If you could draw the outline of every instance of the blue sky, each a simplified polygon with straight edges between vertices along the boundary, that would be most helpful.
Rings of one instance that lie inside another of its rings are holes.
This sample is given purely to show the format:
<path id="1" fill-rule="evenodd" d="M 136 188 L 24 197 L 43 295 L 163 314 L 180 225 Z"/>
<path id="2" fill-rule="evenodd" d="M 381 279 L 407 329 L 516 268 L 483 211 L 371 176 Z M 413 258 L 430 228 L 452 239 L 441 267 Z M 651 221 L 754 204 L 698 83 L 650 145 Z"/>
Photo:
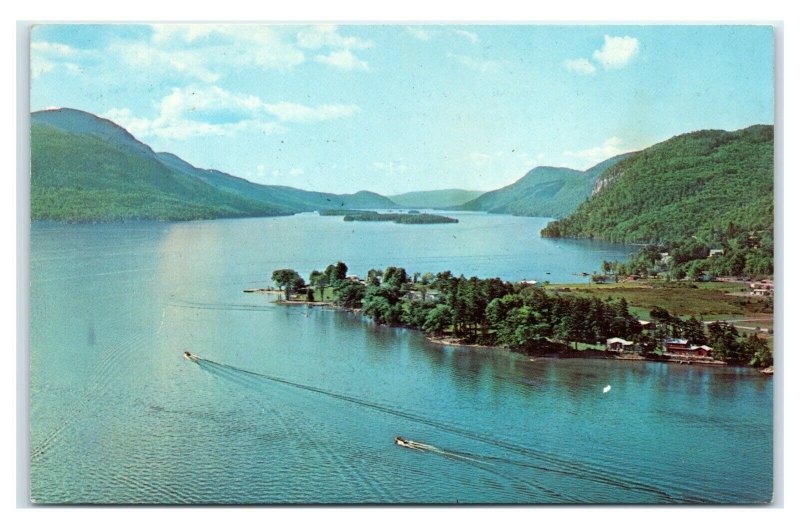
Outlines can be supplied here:
<path id="1" fill-rule="evenodd" d="M 114 120 L 157 151 L 169 151 L 199 167 L 218 169 L 259 182 L 341 193 L 367 189 L 386 194 L 453 187 L 486 190 L 508 185 L 537 165 L 555 165 L 583 169 L 619 153 L 646 147 L 680 133 L 709 128 L 733 130 L 758 123 L 774 123 L 772 28 L 753 26 L 515 26 L 381 25 L 377 26 L 201 25 L 44 25 L 33 28 L 31 40 L 31 110 L 59 107 L 79 108 Z"/>

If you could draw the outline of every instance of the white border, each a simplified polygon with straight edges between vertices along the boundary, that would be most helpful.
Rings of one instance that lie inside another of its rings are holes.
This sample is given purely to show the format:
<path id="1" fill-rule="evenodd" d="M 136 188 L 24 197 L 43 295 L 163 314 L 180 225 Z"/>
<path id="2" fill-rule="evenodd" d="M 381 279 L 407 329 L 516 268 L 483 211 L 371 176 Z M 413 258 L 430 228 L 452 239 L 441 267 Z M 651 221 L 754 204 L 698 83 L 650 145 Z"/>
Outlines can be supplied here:
<path id="1" fill-rule="evenodd" d="M 134 3 L 114 5 L 79 0 L 67 2 L 27 2 L 13 7 L 13 18 L 24 20 L 71 21 L 117 21 L 156 20 L 303 21 L 400 22 L 413 21 L 483 23 L 706 23 L 777 23 L 776 36 L 782 36 L 781 21 L 789 16 L 781 1 L 710 3 L 678 0 L 650 5 L 640 1 L 568 2 L 522 6 L 513 1 L 449 4 L 411 0 L 399 5 L 361 6 L 355 1 L 301 2 L 257 6 L 253 1 L 226 0 L 222 9 L 192 3 L 140 0 Z M 790 500 L 796 459 L 791 452 L 784 454 L 786 478 L 783 494 L 776 488 L 776 508 L 625 508 L 621 507 L 545 508 L 411 508 L 351 509 L 333 508 L 275 509 L 97 509 L 55 508 L 24 510 L 12 513 L 16 525 L 62 524 L 80 521 L 82 527 L 113 523 L 124 527 L 155 521 L 172 524 L 211 527 L 235 520 L 295 526 L 307 523 L 325 524 L 346 522 L 348 526 L 375 525 L 406 528 L 411 524 L 477 527 L 517 521 L 527 525 L 588 525 L 641 526 L 671 526 L 681 522 L 691 526 L 772 527 L 785 525 L 795 504 Z M 27 150 L 27 56 L 14 46 L 17 37 L 6 22 L 6 72 L 12 72 L 17 64 L 17 122 L 10 107 L 4 108 L 6 161 Z M 22 240 L 16 262 L 5 259 L 3 336 L 9 339 L 18 331 L 17 342 L 24 344 L 27 339 L 27 305 L 11 304 L 14 294 L 26 293 L 27 255 L 26 240 Z M 775 44 L 780 57 L 785 48 L 790 51 L 786 71 L 776 68 L 776 161 L 781 159 L 783 144 L 793 145 L 789 118 L 783 120 L 783 93 L 796 94 L 795 73 L 793 69 L 795 39 L 791 33 Z M 783 184 L 783 195 L 776 198 L 776 240 L 781 246 L 781 233 L 792 234 L 797 221 L 793 198 L 798 198 L 796 165 L 791 150 L 786 155 L 784 170 L 790 176 Z M 14 214 L 14 200 L 26 191 L 9 177 L 11 189 L 0 195 L 5 203 L 3 229 L 5 247 L 15 247 L 14 238 L 19 234 L 27 238 L 27 210 L 23 207 Z M 13 405 L 21 393 L 27 401 L 27 388 L 23 385 L 15 390 L 15 378 L 28 372 L 18 363 L 17 370 L 5 369 L 4 425 L 9 428 L 18 409 Z M 776 375 L 776 414 L 783 412 L 778 400 L 794 414 L 797 394 L 789 387 L 783 389 L 783 372 L 789 372 L 792 358 L 785 358 Z M 785 304 L 783 322 L 798 322 L 792 302 L 798 283 L 790 274 L 784 274 L 783 300 Z M 15 436 L 5 431 L 3 476 L 14 476 L 19 454 L 14 450 Z M 781 433 L 794 440 L 795 426 L 787 415 L 785 424 L 776 416 L 775 449 L 782 450 Z M 792 264 L 799 256 L 787 239 L 776 255 L 777 275 L 781 276 L 781 255 Z M 18 484 L 6 482 L 3 497 L 9 507 Z M 15 425 L 27 427 L 27 417 L 17 416 Z M 784 113 L 791 118 L 795 107 L 789 100 Z M 796 341 L 787 336 L 783 347 L 792 349 Z M 10 280 L 15 263 L 19 274 L 12 287 Z M 781 223 L 782 197 L 789 206 Z M 18 158 L 18 168 L 22 169 L 27 180 L 27 165 Z M 11 92 L 13 84 L 5 83 L 2 90 Z M 9 343 L 5 350 L 8 355 L 16 346 Z M 784 328 L 778 316 L 775 329 Z M 10 102 L 14 96 L 10 92 L 4 100 Z M 15 329 L 17 316 L 23 325 Z"/>

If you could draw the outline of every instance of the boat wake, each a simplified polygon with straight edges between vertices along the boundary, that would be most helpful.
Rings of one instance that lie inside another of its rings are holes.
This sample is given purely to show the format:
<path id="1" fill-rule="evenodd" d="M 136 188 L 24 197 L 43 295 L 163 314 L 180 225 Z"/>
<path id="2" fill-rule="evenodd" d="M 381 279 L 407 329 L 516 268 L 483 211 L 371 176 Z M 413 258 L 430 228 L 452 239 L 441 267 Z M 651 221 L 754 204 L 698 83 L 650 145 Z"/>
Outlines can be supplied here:
<path id="1" fill-rule="evenodd" d="M 569 478 L 641 493 L 658 498 L 662 502 L 686 501 L 685 497 L 677 498 L 657 486 L 621 475 L 612 469 L 599 468 L 575 461 L 562 458 L 546 452 L 492 437 L 395 408 L 274 376 L 243 369 L 196 356 L 195 363 L 201 368 L 224 379 L 251 387 L 256 380 L 264 380 L 318 394 L 405 419 L 523 456 L 523 460 L 443 449 L 432 445 L 410 441 L 410 448 L 465 462 L 507 479 L 518 480 L 498 471 L 495 467 L 499 464 L 510 465 L 563 476 Z M 575 498 L 534 483 L 524 481 L 525 485 L 534 487 L 562 501 L 582 502 L 581 498 Z"/>

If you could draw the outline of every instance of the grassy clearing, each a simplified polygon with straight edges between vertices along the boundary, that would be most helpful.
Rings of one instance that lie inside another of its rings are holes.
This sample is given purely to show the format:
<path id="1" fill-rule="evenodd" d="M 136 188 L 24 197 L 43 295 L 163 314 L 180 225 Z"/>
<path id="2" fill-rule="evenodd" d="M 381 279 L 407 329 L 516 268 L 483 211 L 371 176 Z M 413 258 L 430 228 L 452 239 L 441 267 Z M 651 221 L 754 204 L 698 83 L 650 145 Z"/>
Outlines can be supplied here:
<path id="1" fill-rule="evenodd" d="M 708 319 L 714 317 L 739 318 L 771 312 L 765 304 L 766 300 L 743 296 L 729 295 L 734 292 L 740 292 L 746 288 L 741 285 L 725 283 L 710 283 L 669 282 L 654 280 L 642 280 L 633 282 L 602 284 L 584 284 L 550 285 L 544 287 L 548 290 L 576 296 L 596 296 L 602 299 L 615 299 L 625 298 L 631 307 L 632 312 L 644 319 L 648 319 L 650 308 L 657 306 L 667 309 L 670 313 L 681 316 L 693 316 Z"/>

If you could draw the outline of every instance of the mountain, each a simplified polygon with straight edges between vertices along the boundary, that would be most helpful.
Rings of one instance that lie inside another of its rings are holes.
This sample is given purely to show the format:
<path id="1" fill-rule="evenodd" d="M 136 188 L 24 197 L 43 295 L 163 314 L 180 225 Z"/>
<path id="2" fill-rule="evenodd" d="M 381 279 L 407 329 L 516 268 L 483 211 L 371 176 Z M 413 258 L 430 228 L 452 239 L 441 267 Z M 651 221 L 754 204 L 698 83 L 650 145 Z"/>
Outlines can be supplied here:
<path id="1" fill-rule="evenodd" d="M 86 112 L 72 109 L 59 109 L 31 113 L 31 220 L 102 221 L 133 219 L 183 220 L 212 218 L 281 215 L 339 207 L 385 209 L 398 207 L 395 203 L 383 196 L 365 191 L 343 195 L 306 191 L 284 186 L 260 185 L 219 171 L 200 169 L 169 153 L 156 153 L 147 145 L 139 141 L 123 128 L 110 121 Z"/>
<path id="2" fill-rule="evenodd" d="M 478 197 L 485 192 L 479 191 L 474 191 L 459 189 L 444 189 L 440 190 L 412 192 L 388 196 L 392 201 L 401 206 L 409 208 L 416 208 L 439 209 L 452 208 L 461 205 Z"/>
<path id="3" fill-rule="evenodd" d="M 571 213 L 587 198 L 591 195 L 593 187 L 598 177 L 608 168 L 631 155 L 624 154 L 609 159 L 585 171 L 559 167 L 537 167 L 509 186 L 486 193 L 475 199 L 462 205 L 459 209 L 473 210 L 529 216 L 539 216 L 561 218 Z"/>
<path id="4" fill-rule="evenodd" d="M 596 193 L 573 213 L 565 218 L 551 223 L 542 233 L 552 237 L 585 237 L 624 242 L 654 242 L 696 236 L 709 242 L 722 240 L 720 234 L 743 231 L 772 230 L 774 209 L 773 126 L 755 125 L 738 131 L 706 130 L 680 135 L 638 152 L 609 168 L 598 182 Z"/>

